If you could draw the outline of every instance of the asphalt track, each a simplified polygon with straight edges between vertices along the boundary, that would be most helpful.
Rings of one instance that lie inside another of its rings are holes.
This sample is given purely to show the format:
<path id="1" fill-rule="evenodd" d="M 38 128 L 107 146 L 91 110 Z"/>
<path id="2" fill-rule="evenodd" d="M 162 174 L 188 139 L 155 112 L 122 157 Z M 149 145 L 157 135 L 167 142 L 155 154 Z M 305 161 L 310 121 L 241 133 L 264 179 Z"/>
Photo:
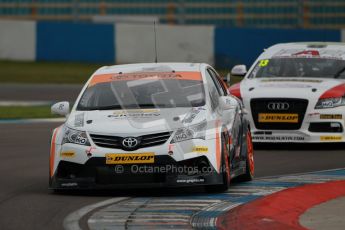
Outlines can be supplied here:
<path id="1" fill-rule="evenodd" d="M 47 123 L 43 124 L 0 124 L 0 131 L 0 229 L 62 229 L 63 219 L 70 213 L 87 205 L 118 196 L 139 196 L 143 195 L 172 196 L 188 193 L 194 193 L 194 189 L 178 190 L 150 190 L 136 191 L 90 192 L 63 194 L 55 194 L 47 190 L 49 145 L 51 129 L 59 125 L 56 123 Z M 345 167 L 345 147 L 340 145 L 263 145 L 255 152 L 256 170 L 256 176 L 261 177 L 329 169 Z"/>

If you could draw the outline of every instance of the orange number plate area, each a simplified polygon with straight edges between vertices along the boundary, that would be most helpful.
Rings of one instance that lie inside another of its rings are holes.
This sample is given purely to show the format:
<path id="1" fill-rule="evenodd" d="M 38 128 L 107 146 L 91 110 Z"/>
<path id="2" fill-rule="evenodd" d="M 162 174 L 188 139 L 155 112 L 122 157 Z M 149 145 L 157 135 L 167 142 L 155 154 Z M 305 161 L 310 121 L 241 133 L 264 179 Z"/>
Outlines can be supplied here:
<path id="1" fill-rule="evenodd" d="M 121 154 L 115 154 L 117 153 L 111 154 L 106 154 L 106 164 L 141 164 L 154 163 L 155 157 L 154 158 L 154 153 L 150 152 L 145 152 L 147 153 L 141 153 Z"/>
<path id="2" fill-rule="evenodd" d="M 298 114 L 282 114 L 264 113 L 259 113 L 258 120 L 261 123 L 298 123 L 299 119 Z"/>

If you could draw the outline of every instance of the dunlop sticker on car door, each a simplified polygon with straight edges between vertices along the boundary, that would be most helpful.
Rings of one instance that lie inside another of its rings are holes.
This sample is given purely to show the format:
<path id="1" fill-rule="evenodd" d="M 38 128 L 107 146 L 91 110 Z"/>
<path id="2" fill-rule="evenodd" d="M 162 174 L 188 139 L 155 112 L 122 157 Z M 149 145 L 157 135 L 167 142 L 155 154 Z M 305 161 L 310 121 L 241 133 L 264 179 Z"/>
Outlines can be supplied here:
<path id="1" fill-rule="evenodd" d="M 342 119 L 342 114 L 321 114 L 320 117 L 320 119 Z"/>
<path id="2" fill-rule="evenodd" d="M 280 123 L 278 122 L 287 123 L 298 123 L 299 120 L 298 115 L 299 114 L 283 114 L 265 113 L 259 113 L 258 121 L 261 123 Z"/>
<path id="3" fill-rule="evenodd" d="M 62 158 L 71 158 L 75 157 L 75 152 L 61 152 L 60 155 Z"/>
<path id="4" fill-rule="evenodd" d="M 203 153 L 207 153 L 208 151 L 208 147 L 206 146 L 194 146 L 192 150 L 192 152 Z"/>
<path id="5" fill-rule="evenodd" d="M 137 164 L 154 163 L 154 153 L 150 152 L 146 152 L 148 153 L 141 153 L 121 154 L 106 154 L 106 164 Z"/>
<path id="6" fill-rule="evenodd" d="M 342 136 L 321 136 L 320 139 L 322 141 L 340 141 L 342 140 Z"/>

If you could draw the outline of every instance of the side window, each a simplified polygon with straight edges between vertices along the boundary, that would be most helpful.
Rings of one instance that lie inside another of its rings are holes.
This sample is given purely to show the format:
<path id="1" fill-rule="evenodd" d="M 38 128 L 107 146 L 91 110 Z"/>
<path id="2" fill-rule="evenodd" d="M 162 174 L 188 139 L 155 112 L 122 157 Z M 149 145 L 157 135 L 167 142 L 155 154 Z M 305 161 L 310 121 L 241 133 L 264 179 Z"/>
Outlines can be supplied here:
<path id="1" fill-rule="evenodd" d="M 221 96 L 224 96 L 228 94 L 226 89 L 225 89 L 223 84 L 219 81 L 219 77 L 217 73 L 213 70 L 212 69 L 208 69 L 208 70 L 212 77 L 215 82 L 216 85 L 219 93 L 220 93 Z"/>
<path id="2" fill-rule="evenodd" d="M 219 84 L 223 93 L 223 96 L 227 96 L 228 95 L 228 91 L 226 85 L 224 85 L 223 81 L 222 83 L 220 77 L 217 77 L 217 81 Z"/>
<path id="3" fill-rule="evenodd" d="M 218 107 L 219 103 L 219 99 L 220 95 L 219 90 L 216 85 L 209 71 L 206 71 L 206 79 L 208 87 L 208 92 L 211 100 L 211 104 L 212 110 L 214 110 Z"/>

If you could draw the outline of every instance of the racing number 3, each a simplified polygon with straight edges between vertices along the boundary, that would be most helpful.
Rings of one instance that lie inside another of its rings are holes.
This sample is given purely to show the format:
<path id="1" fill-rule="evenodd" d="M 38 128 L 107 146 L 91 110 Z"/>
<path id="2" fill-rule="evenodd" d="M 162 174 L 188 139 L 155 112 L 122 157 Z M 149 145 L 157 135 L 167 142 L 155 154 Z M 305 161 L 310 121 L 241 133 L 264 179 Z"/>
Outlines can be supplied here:
<path id="1" fill-rule="evenodd" d="M 259 66 L 262 67 L 264 67 L 268 65 L 269 61 L 268 59 L 263 59 L 265 60 L 260 60 Z"/>

